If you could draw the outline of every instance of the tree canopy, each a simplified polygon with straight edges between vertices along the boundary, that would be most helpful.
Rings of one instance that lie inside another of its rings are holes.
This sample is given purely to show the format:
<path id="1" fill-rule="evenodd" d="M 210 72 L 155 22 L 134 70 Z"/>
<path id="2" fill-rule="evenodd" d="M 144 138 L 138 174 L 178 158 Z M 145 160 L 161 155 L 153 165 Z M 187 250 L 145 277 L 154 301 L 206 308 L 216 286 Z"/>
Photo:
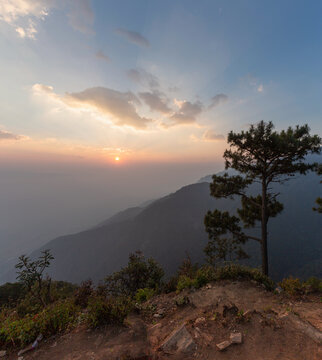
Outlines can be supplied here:
<path id="1" fill-rule="evenodd" d="M 268 254 L 267 247 L 268 233 L 267 226 L 269 218 L 277 216 L 283 209 L 283 204 L 277 200 L 279 194 L 272 190 L 272 183 L 284 183 L 297 174 L 305 174 L 316 169 L 317 164 L 307 162 L 307 154 L 317 154 L 321 152 L 321 138 L 317 135 L 311 135 L 308 125 L 299 126 L 278 132 L 274 130 L 273 122 L 260 121 L 258 124 L 250 126 L 249 130 L 238 133 L 231 131 L 228 135 L 227 143 L 231 146 L 224 152 L 225 166 L 226 170 L 231 168 L 237 171 L 240 175 L 230 175 L 226 173 L 222 176 L 214 175 L 210 187 L 211 195 L 217 198 L 234 198 L 238 196 L 241 198 L 241 206 L 237 211 L 237 216 L 217 210 L 207 212 L 205 219 L 205 224 L 209 237 L 209 242 L 205 250 L 208 260 L 213 262 L 219 259 L 241 259 L 248 256 L 242 249 L 243 244 L 250 239 L 259 242 L 261 246 L 262 264 L 262 270 L 264 274 L 268 275 Z M 261 228 L 261 234 L 257 237 L 248 235 L 244 232 L 244 228 L 254 227 L 259 221 Z M 256 196 L 248 195 L 249 186 L 254 183 L 260 184 L 260 192 Z"/>

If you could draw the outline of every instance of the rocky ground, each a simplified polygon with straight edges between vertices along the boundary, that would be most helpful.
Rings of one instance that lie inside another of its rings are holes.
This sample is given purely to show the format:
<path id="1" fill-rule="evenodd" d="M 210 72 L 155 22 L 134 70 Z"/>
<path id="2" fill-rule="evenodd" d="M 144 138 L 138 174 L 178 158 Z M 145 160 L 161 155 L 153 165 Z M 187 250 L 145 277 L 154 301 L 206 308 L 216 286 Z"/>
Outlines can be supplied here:
<path id="1" fill-rule="evenodd" d="M 37 349 L 22 356 L 19 360 L 51 360 L 55 359 L 64 360 L 104 360 L 191 359 L 210 359 L 269 360 L 273 359 L 306 360 L 322 360 L 322 308 L 321 298 L 317 296 L 303 297 L 299 299 L 293 299 L 283 294 L 277 295 L 267 291 L 255 283 L 243 282 L 225 282 L 208 285 L 196 291 L 185 291 L 179 294 L 172 293 L 155 297 L 143 305 L 141 311 L 128 317 L 123 327 L 109 327 L 105 329 L 90 331 L 81 326 L 64 335 L 41 342 Z M 8 355 L 7 359 L 18 359 L 17 352 Z"/>

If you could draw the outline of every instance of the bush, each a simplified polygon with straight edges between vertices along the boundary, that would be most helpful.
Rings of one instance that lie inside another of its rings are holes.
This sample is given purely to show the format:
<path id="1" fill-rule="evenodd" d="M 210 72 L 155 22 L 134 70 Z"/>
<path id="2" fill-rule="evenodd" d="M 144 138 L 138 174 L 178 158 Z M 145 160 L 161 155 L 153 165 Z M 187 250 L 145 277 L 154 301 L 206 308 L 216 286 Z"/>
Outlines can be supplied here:
<path id="1" fill-rule="evenodd" d="M 179 267 L 178 272 L 177 271 L 178 276 L 184 275 L 190 278 L 194 278 L 199 268 L 199 265 L 197 264 L 193 264 L 191 259 L 188 253 L 186 254 L 186 258 L 184 259 Z"/>
<path id="2" fill-rule="evenodd" d="M 304 285 L 305 287 L 307 292 L 314 292 L 312 293 L 322 292 L 322 280 L 316 277 L 310 277 L 306 282 L 305 280 Z"/>
<path id="3" fill-rule="evenodd" d="M 89 299 L 88 308 L 88 313 L 87 317 L 88 321 L 90 327 L 94 328 L 105 325 L 114 324 L 123 324 L 124 320 L 132 308 L 132 304 L 129 298 L 122 297 L 116 298 L 111 298 L 107 299 L 103 297 L 96 296 Z"/>
<path id="4" fill-rule="evenodd" d="M 39 323 L 40 331 L 43 335 L 48 337 L 55 334 L 62 332 L 73 326 L 80 312 L 79 307 L 75 306 L 72 301 L 63 301 L 55 303 L 51 306 L 47 307 L 43 312 L 39 314 Z"/>
<path id="5" fill-rule="evenodd" d="M 315 277 L 311 277 L 307 280 L 305 282 L 301 282 L 300 279 L 291 277 L 287 278 L 286 278 L 282 280 L 279 284 L 282 289 L 287 293 L 292 296 L 296 295 L 300 295 L 304 293 L 311 293 L 322 292 L 322 280 L 319 280 L 321 279 Z"/>
<path id="6" fill-rule="evenodd" d="M 0 287 L 0 307 L 5 306 L 7 306 L 12 307 L 16 305 L 19 300 L 25 296 L 26 292 L 26 291 L 23 284 L 18 282 L 14 283 L 7 283 L 1 286 Z"/>
<path id="7" fill-rule="evenodd" d="M 303 285 L 299 279 L 298 278 L 294 278 L 291 276 L 288 278 L 286 278 L 282 280 L 279 284 L 280 287 L 286 292 L 290 295 L 298 295 L 303 293 L 304 289 Z"/>
<path id="8" fill-rule="evenodd" d="M 14 345 L 23 346 L 34 341 L 40 333 L 47 337 L 64 331 L 73 325 L 79 313 L 79 309 L 70 301 L 61 301 L 47 307 L 37 314 L 33 315 L 29 314 L 20 319 L 16 310 L 9 313 L 3 313 L 0 317 L 0 345 Z"/>
<path id="9" fill-rule="evenodd" d="M 180 292 L 185 289 L 195 287 L 196 283 L 195 279 L 191 279 L 191 278 L 185 275 L 184 275 L 179 276 L 179 277 L 176 290 L 178 291 L 176 292 Z"/>
<path id="10" fill-rule="evenodd" d="M 264 285 L 266 289 L 272 291 L 275 287 L 274 282 L 268 277 L 262 273 L 259 269 L 253 268 L 248 267 L 235 264 L 231 264 L 221 267 L 217 268 L 215 272 L 215 280 L 229 279 L 233 280 L 246 279 L 250 280 L 254 280 L 259 283 Z"/>
<path id="11" fill-rule="evenodd" d="M 199 288 L 214 280 L 215 280 L 215 269 L 211 266 L 203 266 L 197 271 L 195 279 L 196 283 L 196 287 Z"/>
<path id="12" fill-rule="evenodd" d="M 86 308 L 88 304 L 88 301 L 90 297 L 93 293 L 94 291 L 93 284 L 92 280 L 88 280 L 83 282 L 82 282 L 80 286 L 76 291 L 74 297 L 74 301 L 75 305 L 77 305 L 83 308 Z"/>
<path id="13" fill-rule="evenodd" d="M 169 293 L 177 290 L 177 286 L 179 277 L 176 275 L 174 276 L 173 276 L 165 283 L 164 284 L 162 288 L 162 291 L 166 293 Z"/>
<path id="14" fill-rule="evenodd" d="M 69 298 L 74 294 L 78 287 L 77 285 L 64 281 L 52 281 L 51 284 L 51 295 L 52 301 L 62 300 L 65 299 Z"/>
<path id="15" fill-rule="evenodd" d="M 164 271 L 157 262 L 152 259 L 146 259 L 141 252 L 137 251 L 136 253 L 130 255 L 128 265 L 124 268 L 105 279 L 107 293 L 113 296 L 129 296 L 134 297 L 138 289 L 148 288 L 157 289 L 161 287 L 161 280 L 164 275 Z"/>
<path id="16" fill-rule="evenodd" d="M 136 294 L 135 297 L 136 302 L 141 303 L 142 303 L 150 299 L 155 293 L 155 291 L 153 289 L 149 288 L 146 288 L 142 289 L 138 289 Z"/>
<path id="17" fill-rule="evenodd" d="M 266 289 L 272 291 L 274 288 L 274 282 L 269 278 L 263 274 L 260 270 L 239 265 L 234 264 L 230 264 L 222 267 L 215 268 L 209 265 L 204 266 L 197 270 L 197 271 L 193 278 L 183 275 L 179 277 L 176 290 L 179 292 L 186 288 L 199 288 L 203 286 L 212 281 L 217 281 L 226 279 L 235 280 L 245 279 L 250 280 L 254 280 L 259 283 L 264 285 Z"/>

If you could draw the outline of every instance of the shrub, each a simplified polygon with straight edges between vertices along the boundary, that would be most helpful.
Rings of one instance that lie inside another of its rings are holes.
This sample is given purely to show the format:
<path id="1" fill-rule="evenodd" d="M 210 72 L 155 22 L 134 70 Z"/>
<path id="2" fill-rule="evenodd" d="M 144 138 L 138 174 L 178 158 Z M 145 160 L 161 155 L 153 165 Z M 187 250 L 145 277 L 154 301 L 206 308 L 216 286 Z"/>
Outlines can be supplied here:
<path id="1" fill-rule="evenodd" d="M 46 337 L 62 332 L 73 325 L 79 313 L 79 309 L 70 301 L 61 301 L 47 307 L 37 314 L 28 314 L 22 318 L 19 318 L 18 314 L 15 310 L 10 313 L 2 314 L 0 318 L 0 344 L 5 345 L 13 344 L 14 345 L 23 346 L 34 341 L 41 332 Z"/>
<path id="2" fill-rule="evenodd" d="M 214 280 L 215 278 L 215 271 L 213 267 L 211 266 L 203 266 L 197 271 L 195 279 L 196 284 L 195 284 L 197 288 L 199 288 Z"/>
<path id="3" fill-rule="evenodd" d="M 254 280 L 259 283 L 264 285 L 266 289 L 272 291 L 274 288 L 274 282 L 269 278 L 263 274 L 260 270 L 239 265 L 234 264 L 230 264 L 222 267 L 215 268 L 209 265 L 206 265 L 197 270 L 196 274 L 193 278 L 183 275 L 179 277 L 177 284 L 177 291 L 179 292 L 186 288 L 199 288 L 203 286 L 212 281 L 225 280 L 223 279 L 238 280 L 243 279 Z"/>
<path id="4" fill-rule="evenodd" d="M 186 258 L 184 259 L 179 267 L 177 274 L 179 276 L 183 275 L 191 278 L 195 277 L 199 267 L 198 264 L 193 264 L 191 259 L 188 253 L 186 253 Z"/>
<path id="5" fill-rule="evenodd" d="M 80 286 L 76 291 L 74 297 L 74 301 L 75 305 L 77 305 L 83 308 L 86 308 L 88 304 L 89 297 L 93 294 L 94 291 L 93 284 L 92 280 L 89 280 L 82 282 Z"/>
<path id="6" fill-rule="evenodd" d="M 311 277 L 303 283 L 305 287 L 307 292 L 311 292 L 315 293 L 318 292 L 322 292 L 322 280 L 316 277 Z"/>
<path id="7" fill-rule="evenodd" d="M 107 299 L 103 297 L 96 296 L 89 299 L 88 308 L 88 313 L 87 317 L 88 321 L 90 327 L 94 328 L 105 325 L 114 324 L 122 324 L 124 320 L 132 308 L 132 304 L 129 298 L 121 297 L 115 298 L 111 298 Z"/>
<path id="8" fill-rule="evenodd" d="M 161 286 L 161 280 L 164 274 L 163 270 L 157 262 L 151 258 L 146 259 L 141 252 L 137 251 L 136 253 L 130 255 L 128 265 L 124 268 L 105 279 L 107 292 L 111 295 L 116 296 L 129 296 L 134 297 L 138 289 L 148 288 L 157 289 Z"/>
<path id="9" fill-rule="evenodd" d="M 78 286 L 74 284 L 64 281 L 52 281 L 51 288 L 51 296 L 53 301 L 61 300 L 66 299 L 72 296 L 78 288 Z"/>
<path id="10" fill-rule="evenodd" d="M 40 332 L 45 336 L 50 336 L 64 331 L 73 326 L 78 316 L 80 311 L 79 307 L 75 306 L 72 301 L 60 301 L 46 308 L 43 312 L 39 314 L 39 328 Z"/>
<path id="11" fill-rule="evenodd" d="M 176 291 L 179 277 L 176 275 L 174 276 L 172 276 L 168 281 L 163 284 L 162 291 L 166 293 L 170 293 L 171 292 Z"/>
<path id="12" fill-rule="evenodd" d="M 141 303 L 142 303 L 150 299 L 155 293 L 155 291 L 153 289 L 149 288 L 146 288 L 142 289 L 138 289 L 136 293 L 135 298 L 136 302 Z"/>
<path id="13" fill-rule="evenodd" d="M 291 276 L 288 278 L 286 278 L 282 280 L 279 284 L 280 287 L 286 292 L 290 295 L 297 295 L 302 294 L 304 289 L 303 285 L 299 279 L 298 278 L 294 278 Z"/>
<path id="14" fill-rule="evenodd" d="M 275 286 L 274 282 L 268 277 L 262 273 L 259 269 L 246 267 L 247 266 L 243 266 L 236 264 L 230 264 L 222 267 L 217 268 L 215 272 L 215 280 L 227 279 L 236 280 L 243 279 L 254 280 L 259 283 L 264 285 L 266 289 L 272 291 Z"/>
<path id="15" fill-rule="evenodd" d="M 185 289 L 195 287 L 196 282 L 195 279 L 191 279 L 191 278 L 185 275 L 184 275 L 179 276 L 179 277 L 176 290 L 178 291 L 176 292 L 180 292 Z"/>
<path id="16" fill-rule="evenodd" d="M 25 296 L 26 292 L 26 291 L 23 284 L 18 282 L 14 283 L 7 283 L 1 286 L 0 287 L 0 307 L 3 306 L 7 306 L 12 307 L 16 305 L 19 300 Z"/>

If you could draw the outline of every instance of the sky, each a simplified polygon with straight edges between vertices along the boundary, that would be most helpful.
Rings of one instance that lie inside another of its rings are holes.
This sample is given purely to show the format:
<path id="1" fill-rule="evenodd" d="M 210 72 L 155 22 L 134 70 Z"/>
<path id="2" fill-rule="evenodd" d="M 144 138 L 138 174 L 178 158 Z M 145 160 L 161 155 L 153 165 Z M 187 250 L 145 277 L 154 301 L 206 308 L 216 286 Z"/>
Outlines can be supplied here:
<path id="1" fill-rule="evenodd" d="M 322 69 L 321 65 L 322 51 L 322 2 L 318 1 L 195 0 L 139 0 L 0 0 L 0 193 L 0 236 L 17 252 L 16 241 L 24 242 L 23 235 L 28 234 L 28 239 L 47 239 L 52 236 L 86 227 L 123 208 L 159 196 L 223 168 L 222 154 L 227 146 L 225 139 L 229 130 L 240 131 L 261 120 L 273 122 L 278 130 L 307 122 L 314 133 L 322 134 Z"/>

